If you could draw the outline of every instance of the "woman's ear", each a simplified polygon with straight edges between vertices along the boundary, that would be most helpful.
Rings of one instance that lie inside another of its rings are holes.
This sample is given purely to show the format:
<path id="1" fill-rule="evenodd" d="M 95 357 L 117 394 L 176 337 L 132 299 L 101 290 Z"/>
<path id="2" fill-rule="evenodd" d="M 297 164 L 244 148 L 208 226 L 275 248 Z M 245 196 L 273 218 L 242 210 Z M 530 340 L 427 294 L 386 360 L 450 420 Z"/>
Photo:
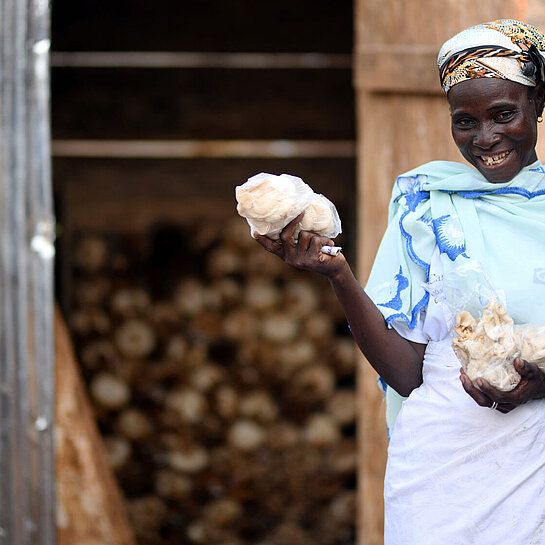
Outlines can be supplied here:
<path id="1" fill-rule="evenodd" d="M 540 82 L 538 86 L 535 87 L 534 95 L 533 99 L 536 110 L 536 115 L 538 118 L 542 116 L 545 104 L 545 82 Z"/>

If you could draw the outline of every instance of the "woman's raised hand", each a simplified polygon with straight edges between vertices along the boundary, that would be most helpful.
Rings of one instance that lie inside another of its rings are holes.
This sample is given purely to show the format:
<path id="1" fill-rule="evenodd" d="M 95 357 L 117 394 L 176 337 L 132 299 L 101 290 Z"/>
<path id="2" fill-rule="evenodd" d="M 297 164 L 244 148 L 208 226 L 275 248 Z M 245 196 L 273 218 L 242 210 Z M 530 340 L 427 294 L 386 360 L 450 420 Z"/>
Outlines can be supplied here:
<path id="1" fill-rule="evenodd" d="M 299 231 L 297 243 L 293 237 L 297 226 L 304 214 L 303 212 L 286 226 L 280 234 L 280 238 L 277 242 L 263 235 L 257 235 L 256 239 L 265 249 L 281 258 L 286 263 L 298 269 L 309 270 L 331 277 L 341 271 L 346 265 L 346 261 L 342 253 L 334 257 L 321 252 L 321 247 L 325 245 L 334 246 L 333 240 L 308 231 Z"/>
<path id="2" fill-rule="evenodd" d="M 513 390 L 507 392 L 498 390 L 492 386 L 485 380 L 480 378 L 476 380 L 479 388 L 475 387 L 462 368 L 460 378 L 464 388 L 469 395 L 480 405 L 484 407 L 491 407 L 496 403 L 496 409 L 503 413 L 507 413 L 522 404 L 533 399 L 545 398 L 545 374 L 539 369 L 537 365 L 518 358 L 514 361 L 515 370 L 521 375 L 521 380 Z"/>

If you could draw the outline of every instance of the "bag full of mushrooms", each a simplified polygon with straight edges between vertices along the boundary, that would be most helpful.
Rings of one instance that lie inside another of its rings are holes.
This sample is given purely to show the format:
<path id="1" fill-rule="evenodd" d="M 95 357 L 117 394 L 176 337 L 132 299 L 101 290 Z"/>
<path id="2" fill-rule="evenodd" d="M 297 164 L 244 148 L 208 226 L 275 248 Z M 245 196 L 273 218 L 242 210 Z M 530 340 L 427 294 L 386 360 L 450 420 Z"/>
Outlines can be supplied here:
<path id="1" fill-rule="evenodd" d="M 522 379 L 514 367 L 514 360 L 518 357 L 535 364 L 545 372 L 545 325 L 527 324 L 516 324 L 500 300 L 499 294 L 492 289 L 491 284 L 479 265 L 472 264 L 460 269 L 454 274 L 466 280 L 471 279 L 469 283 L 474 289 L 467 289 L 469 284 L 465 284 L 465 293 L 470 295 L 460 296 L 460 289 L 450 291 L 450 301 L 457 291 L 458 302 L 451 305 L 455 315 L 454 331 L 452 346 L 465 372 L 475 385 L 477 378 L 483 378 L 500 391 L 511 391 Z"/>
<path id="2" fill-rule="evenodd" d="M 251 177 L 243 184 L 235 188 L 238 213 L 247 220 L 254 238 L 256 234 L 261 235 L 277 240 L 283 228 L 304 211 L 305 213 L 294 234 L 296 238 L 300 230 L 307 230 L 331 238 L 338 236 L 342 230 L 338 213 L 333 203 L 321 194 L 316 194 L 301 178 L 287 174 L 276 175 L 265 173 L 260 173 Z"/>

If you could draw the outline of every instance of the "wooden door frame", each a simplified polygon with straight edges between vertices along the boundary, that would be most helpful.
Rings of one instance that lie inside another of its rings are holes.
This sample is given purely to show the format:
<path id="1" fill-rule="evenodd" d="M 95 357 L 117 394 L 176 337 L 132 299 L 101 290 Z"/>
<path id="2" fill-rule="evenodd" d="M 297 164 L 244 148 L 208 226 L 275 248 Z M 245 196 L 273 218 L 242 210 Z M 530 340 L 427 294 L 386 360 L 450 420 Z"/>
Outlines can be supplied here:
<path id="1" fill-rule="evenodd" d="M 49 5 L 48 1 L 0 0 L 0 252 L 0 418 L 0 543 L 24 545 L 52 545 L 56 542 L 55 513 L 54 403 L 53 292 L 54 223 L 50 168 L 49 97 Z"/>

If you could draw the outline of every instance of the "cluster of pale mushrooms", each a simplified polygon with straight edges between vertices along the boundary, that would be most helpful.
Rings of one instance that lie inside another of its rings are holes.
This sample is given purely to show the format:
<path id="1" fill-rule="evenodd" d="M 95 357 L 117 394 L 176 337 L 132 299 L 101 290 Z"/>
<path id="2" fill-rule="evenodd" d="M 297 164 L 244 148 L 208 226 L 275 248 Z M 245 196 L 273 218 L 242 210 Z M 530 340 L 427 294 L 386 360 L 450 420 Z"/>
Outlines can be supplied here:
<path id="1" fill-rule="evenodd" d="M 501 391 L 509 391 L 516 387 L 521 378 L 514 366 L 514 360 L 518 357 L 536 364 L 545 372 L 545 326 L 530 325 L 516 326 L 511 317 L 501 303 L 492 299 L 484 308 L 482 315 L 479 319 L 475 319 L 469 311 L 463 311 L 457 314 L 455 330 L 457 335 L 452 342 L 453 348 L 465 372 L 475 385 L 476 378 L 482 378 Z"/>
<path id="2" fill-rule="evenodd" d="M 298 225 L 294 234 L 295 239 L 301 230 L 307 230 L 334 239 L 341 231 L 341 224 L 335 206 L 323 195 L 314 193 L 312 189 L 300 178 L 286 174 L 277 175 L 261 173 L 249 178 L 246 182 L 235 189 L 238 213 L 248 221 L 251 229 L 251 235 L 265 235 L 272 239 L 278 239 L 283 228 L 304 211 L 305 213 Z"/>

